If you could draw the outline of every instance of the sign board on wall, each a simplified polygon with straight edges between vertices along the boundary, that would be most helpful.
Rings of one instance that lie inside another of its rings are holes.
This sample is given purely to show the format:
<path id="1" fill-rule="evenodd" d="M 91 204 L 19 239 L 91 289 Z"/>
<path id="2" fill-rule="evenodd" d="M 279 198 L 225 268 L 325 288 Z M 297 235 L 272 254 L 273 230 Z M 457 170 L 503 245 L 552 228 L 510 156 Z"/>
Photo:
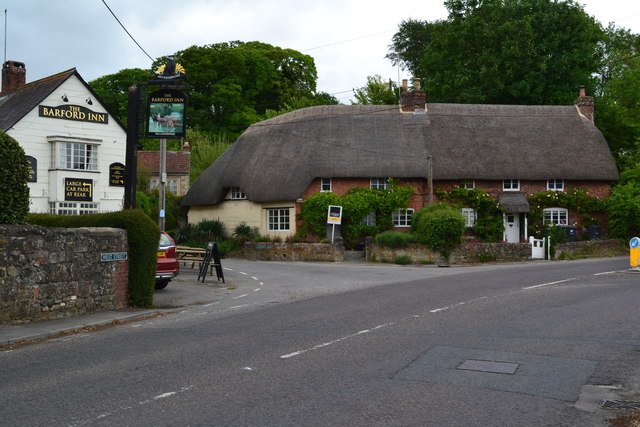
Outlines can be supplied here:
<path id="1" fill-rule="evenodd" d="M 65 188 L 65 201 L 93 201 L 93 179 L 71 178 L 64 178 Z"/>
<path id="2" fill-rule="evenodd" d="M 26 156 L 28 162 L 29 168 L 29 177 L 28 182 L 37 182 L 37 159 L 31 156 Z"/>
<path id="3" fill-rule="evenodd" d="M 108 113 L 103 113 L 95 112 L 85 107 L 77 105 L 62 105 L 54 107 L 39 105 L 39 116 L 59 119 L 80 121 L 104 124 L 108 124 Z"/>
<path id="4" fill-rule="evenodd" d="M 149 94 L 149 107 L 147 121 L 147 137 L 174 138 L 182 138 L 185 136 L 186 124 L 186 118 L 187 96 L 183 92 L 173 89 L 162 89 Z"/>
<path id="5" fill-rule="evenodd" d="M 109 186 L 119 186 L 123 187 L 124 185 L 125 169 L 125 165 L 121 163 L 112 163 L 109 167 Z"/>

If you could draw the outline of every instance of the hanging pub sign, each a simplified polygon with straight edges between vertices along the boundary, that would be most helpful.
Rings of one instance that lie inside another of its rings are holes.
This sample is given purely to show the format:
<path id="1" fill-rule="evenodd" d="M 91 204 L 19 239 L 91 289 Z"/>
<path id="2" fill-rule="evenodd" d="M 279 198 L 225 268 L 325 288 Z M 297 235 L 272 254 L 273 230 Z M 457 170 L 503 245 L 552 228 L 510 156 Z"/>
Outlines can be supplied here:
<path id="1" fill-rule="evenodd" d="M 186 122 L 187 95 L 182 92 L 174 89 L 162 89 L 149 94 L 149 101 L 147 133 L 147 137 L 176 138 L 182 138 L 185 136 Z"/>
<path id="2" fill-rule="evenodd" d="M 125 169 L 125 165 L 121 163 L 112 163 L 109 167 L 109 186 L 124 186 Z"/>
<path id="3" fill-rule="evenodd" d="M 93 179 L 71 178 L 64 178 L 65 190 L 65 201 L 93 201 Z"/>

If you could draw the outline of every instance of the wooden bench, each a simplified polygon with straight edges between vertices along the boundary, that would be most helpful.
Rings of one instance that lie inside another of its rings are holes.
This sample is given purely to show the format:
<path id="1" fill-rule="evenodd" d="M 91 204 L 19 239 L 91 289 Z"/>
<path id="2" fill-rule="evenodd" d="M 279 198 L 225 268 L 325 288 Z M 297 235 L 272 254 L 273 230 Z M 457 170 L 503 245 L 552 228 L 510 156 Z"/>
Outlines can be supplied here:
<path id="1" fill-rule="evenodd" d="M 176 246 L 176 253 L 178 261 L 184 265 L 191 264 L 191 268 L 193 269 L 195 265 L 198 265 L 198 269 L 200 269 L 204 261 L 204 257 L 207 249 L 200 248 L 196 248 L 185 246 Z M 213 269 L 215 266 L 215 264 L 210 264 L 211 274 L 213 273 Z"/>

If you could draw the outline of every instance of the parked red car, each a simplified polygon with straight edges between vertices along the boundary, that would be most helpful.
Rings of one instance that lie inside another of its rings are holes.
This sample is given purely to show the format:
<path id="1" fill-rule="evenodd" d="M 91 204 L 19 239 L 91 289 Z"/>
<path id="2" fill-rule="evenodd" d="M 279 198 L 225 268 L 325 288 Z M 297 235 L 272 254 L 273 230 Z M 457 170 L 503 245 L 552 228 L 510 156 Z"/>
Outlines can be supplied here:
<path id="1" fill-rule="evenodd" d="M 155 289 L 163 289 L 168 285 L 169 281 L 178 275 L 179 271 L 179 263 L 177 257 L 175 241 L 165 232 L 161 232 L 157 255 L 156 280 Z"/>

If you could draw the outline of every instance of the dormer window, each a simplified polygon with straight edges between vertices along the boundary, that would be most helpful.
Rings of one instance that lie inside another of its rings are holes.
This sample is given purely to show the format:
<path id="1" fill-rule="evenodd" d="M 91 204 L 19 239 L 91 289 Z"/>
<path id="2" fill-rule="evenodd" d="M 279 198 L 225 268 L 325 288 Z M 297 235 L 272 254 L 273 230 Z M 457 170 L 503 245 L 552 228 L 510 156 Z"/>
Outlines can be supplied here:
<path id="1" fill-rule="evenodd" d="M 246 196 L 239 187 L 232 187 L 231 190 L 231 199 L 234 200 L 245 200 L 246 198 Z"/>
<path id="2" fill-rule="evenodd" d="M 549 179 L 547 182 L 547 190 L 552 191 L 564 191 L 564 180 L 562 179 Z"/>
<path id="3" fill-rule="evenodd" d="M 507 179 L 503 180 L 503 190 L 506 191 L 518 191 L 520 190 L 520 186 L 519 179 Z"/>

